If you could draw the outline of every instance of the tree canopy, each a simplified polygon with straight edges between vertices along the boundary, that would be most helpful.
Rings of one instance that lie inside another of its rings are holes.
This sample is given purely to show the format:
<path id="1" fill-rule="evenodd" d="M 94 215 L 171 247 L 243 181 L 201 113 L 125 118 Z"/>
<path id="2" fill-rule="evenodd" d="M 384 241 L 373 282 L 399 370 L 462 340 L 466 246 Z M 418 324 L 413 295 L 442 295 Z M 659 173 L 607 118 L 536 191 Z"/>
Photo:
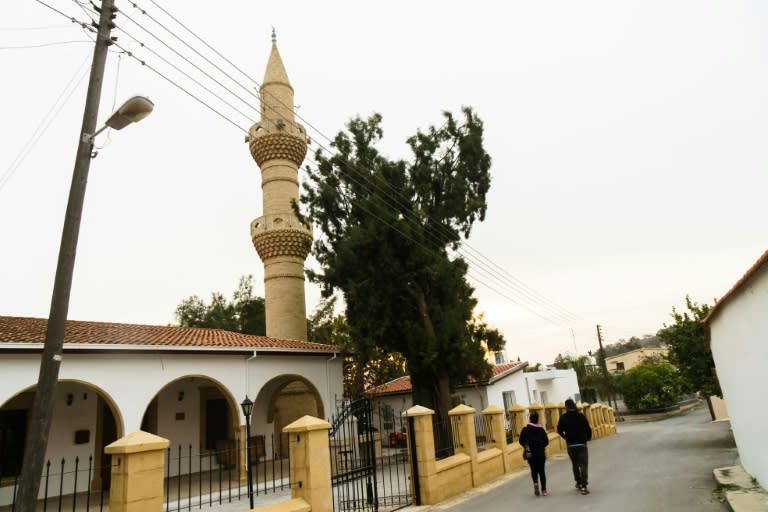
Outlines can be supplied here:
<path id="1" fill-rule="evenodd" d="M 442 416 L 450 406 L 450 384 L 466 382 L 468 376 L 484 381 L 491 372 L 478 339 L 484 337 L 499 350 L 504 338 L 495 330 L 471 323 L 476 300 L 466 279 L 467 263 L 456 253 L 462 240 L 469 236 L 473 223 L 484 219 L 490 180 L 491 159 L 483 147 L 483 123 L 470 108 L 463 108 L 461 120 L 446 111 L 442 127 L 419 131 L 407 140 L 412 155 L 409 160 L 389 160 L 376 147 L 383 137 L 380 114 L 352 119 L 330 144 L 336 152 L 328 156 L 320 149 L 315 154 L 316 166 L 307 168 L 309 179 L 304 185 L 300 201 L 320 231 L 312 251 L 321 269 L 308 275 L 321 285 L 325 297 L 339 291 L 343 294 L 350 337 L 359 353 L 375 349 L 404 355 L 413 387 L 414 403 L 436 408 Z"/>
<path id="2" fill-rule="evenodd" d="M 241 276 L 237 290 L 233 294 L 232 299 L 228 300 L 219 292 L 212 292 L 210 303 L 207 303 L 197 295 L 193 295 L 185 299 L 177 306 L 175 314 L 181 326 L 217 328 L 231 331 L 264 336 L 266 332 L 264 298 L 253 295 L 253 276 Z"/>
<path id="3" fill-rule="evenodd" d="M 623 394 L 625 405 L 631 410 L 644 410 L 664 407 L 675 404 L 679 398 L 681 389 L 679 373 L 675 368 L 666 362 L 660 363 L 642 363 L 630 369 L 619 378 L 619 386 Z"/>
<path id="4" fill-rule="evenodd" d="M 686 295 L 686 304 L 688 311 L 680 312 L 673 307 L 671 315 L 674 321 L 672 325 L 665 325 L 658 333 L 659 339 L 669 347 L 667 358 L 678 370 L 682 379 L 683 391 L 694 392 L 700 392 L 707 396 L 722 396 L 718 383 L 713 377 L 712 371 L 714 364 L 711 352 L 706 350 L 705 339 L 705 327 L 702 321 L 708 314 L 710 310 L 710 306 L 706 304 L 698 304 Z"/>
<path id="5" fill-rule="evenodd" d="M 379 347 L 369 344 L 355 344 L 350 335 L 350 328 L 343 314 L 334 314 L 337 297 L 334 295 L 320 303 L 310 318 L 308 327 L 309 341 L 334 345 L 340 348 L 344 359 L 344 395 L 351 399 L 359 398 L 366 389 L 382 384 L 406 374 L 405 358 L 398 352 L 385 352 Z"/>

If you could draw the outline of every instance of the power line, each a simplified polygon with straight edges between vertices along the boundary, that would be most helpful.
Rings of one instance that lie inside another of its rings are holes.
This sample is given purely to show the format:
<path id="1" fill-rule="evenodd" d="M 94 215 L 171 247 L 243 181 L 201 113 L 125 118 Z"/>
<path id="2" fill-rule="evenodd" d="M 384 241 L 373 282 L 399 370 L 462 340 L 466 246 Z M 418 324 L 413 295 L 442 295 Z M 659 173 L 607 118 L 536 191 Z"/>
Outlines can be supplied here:
<path id="1" fill-rule="evenodd" d="M 163 74 L 145 61 L 139 58 L 130 51 L 124 48 L 119 43 L 112 43 L 117 47 L 121 49 L 125 54 L 138 62 L 144 67 L 150 70 L 180 90 L 198 102 L 202 105 L 216 114 L 243 132 L 247 133 L 249 132 L 231 119 L 207 103 L 197 96 L 190 92 L 174 81 Z"/>
<path id="2" fill-rule="evenodd" d="M 88 54 L 63 89 L 49 110 L 42 119 L 28 140 L 0 178 L 0 192 L 9 183 L 14 174 L 26 159 L 68 101 L 79 85 L 88 73 L 88 70 L 84 68 L 90 58 L 90 54 Z M 79 78 L 73 87 L 72 85 L 79 74 Z"/>

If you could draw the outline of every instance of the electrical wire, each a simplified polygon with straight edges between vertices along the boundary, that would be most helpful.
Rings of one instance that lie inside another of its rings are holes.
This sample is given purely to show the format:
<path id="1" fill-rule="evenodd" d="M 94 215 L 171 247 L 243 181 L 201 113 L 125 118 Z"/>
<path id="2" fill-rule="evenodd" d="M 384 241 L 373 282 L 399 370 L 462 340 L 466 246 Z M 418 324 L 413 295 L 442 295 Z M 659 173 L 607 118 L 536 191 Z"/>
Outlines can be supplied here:
<path id="1" fill-rule="evenodd" d="M 88 54 L 54 102 L 50 109 L 41 120 L 29 139 L 0 178 L 0 193 L 10 181 L 14 174 L 20 167 L 55 119 L 77 89 L 80 84 L 88 74 L 88 70 L 86 66 L 91 54 Z"/>
<path id="2" fill-rule="evenodd" d="M 216 114 L 240 130 L 247 134 L 249 132 L 234 121 L 207 103 L 197 96 L 190 92 L 180 85 L 156 69 L 145 61 L 140 59 L 131 52 L 115 42 L 114 45 L 122 50 L 125 54 L 138 62 L 144 67 L 150 70 L 192 98 L 202 105 Z"/>
<path id="3" fill-rule="evenodd" d="M 70 41 L 65 41 L 46 43 L 37 44 L 33 45 L 15 46 L 0 46 L 0 50 L 28 49 L 54 46 L 58 46 L 67 44 L 80 43 L 93 43 L 89 40 L 72 40 Z"/>
<path id="4" fill-rule="evenodd" d="M 518 299 L 514 300 L 499 290 L 493 289 L 513 302 L 520 305 L 548 321 L 565 326 L 586 321 L 554 302 L 540 294 L 512 275 L 464 241 L 459 240 L 459 252 L 480 271 L 493 280 L 500 281 L 513 290 Z M 242 84 L 180 38 L 172 31 L 132 1 L 133 6 L 151 19 L 231 80 L 255 97 L 249 88 Z M 154 5 L 243 75 L 259 87 L 259 83 L 206 42 L 153 0 L 150 0 Z M 215 79 L 129 16 L 123 13 L 128 19 L 158 40 L 165 46 L 245 104 L 252 108 L 248 102 Z M 118 45 L 124 52 L 198 101 L 241 130 L 247 131 L 203 101 L 128 51 Z M 391 190 L 379 190 L 385 199 L 389 199 L 390 206 L 396 208 L 398 203 L 409 200 L 402 197 L 400 192 L 394 189 L 389 183 L 385 183 Z M 147 49 L 189 78 L 245 117 L 250 118 L 240 111 L 152 50 Z M 433 239 L 444 242 L 453 239 L 453 233 L 445 228 L 442 233 L 436 230 L 428 233 Z M 300 115 L 295 115 L 323 139 L 331 141 L 329 137 Z M 370 186 L 381 187 L 364 173 L 357 170 L 361 178 L 367 181 Z M 317 142 L 319 147 L 331 155 L 335 153 Z M 487 287 L 493 288 L 484 281 L 474 278 Z M 142 44 L 123 29 L 120 29 L 128 36 Z M 409 208 L 400 208 L 399 211 L 411 212 Z M 538 310 L 546 310 L 546 319 Z M 262 94 L 272 95 L 262 89 Z M 353 168 L 347 161 L 347 168 Z M 437 222 L 432 224 L 441 227 Z"/>

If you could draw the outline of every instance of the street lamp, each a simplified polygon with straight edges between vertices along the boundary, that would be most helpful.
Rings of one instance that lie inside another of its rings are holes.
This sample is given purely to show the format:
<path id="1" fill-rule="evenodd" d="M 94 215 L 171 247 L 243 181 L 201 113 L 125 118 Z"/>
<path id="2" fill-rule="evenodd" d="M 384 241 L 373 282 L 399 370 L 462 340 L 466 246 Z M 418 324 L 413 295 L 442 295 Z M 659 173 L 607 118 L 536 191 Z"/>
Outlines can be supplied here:
<path id="1" fill-rule="evenodd" d="M 250 418 L 253 408 L 253 403 L 246 394 L 245 400 L 241 404 L 242 411 L 246 422 L 246 439 L 245 443 L 248 485 L 248 492 L 250 503 L 250 508 L 254 509 L 254 503 L 252 483 L 252 470 L 250 456 Z"/>
<path id="2" fill-rule="evenodd" d="M 134 96 L 126 101 L 106 120 L 104 125 L 93 134 L 83 133 L 83 142 L 92 143 L 96 136 L 106 129 L 111 128 L 116 130 L 120 130 L 128 125 L 139 121 L 145 118 L 153 111 L 154 105 L 152 101 L 145 97 L 141 96 Z"/>
<path id="3" fill-rule="evenodd" d="M 18 509 L 24 511 L 33 510 L 37 497 L 54 407 L 53 398 L 62 359 L 65 328 L 67 319 L 77 245 L 90 162 L 94 155 L 92 151 L 94 137 L 108 126 L 118 130 L 149 115 L 155 105 L 145 97 L 134 97 L 125 102 L 106 122 L 104 126 L 95 132 L 100 91 L 98 75 L 103 73 L 104 60 L 106 56 L 106 47 L 97 46 L 98 53 L 104 57 L 94 57 L 94 63 L 79 140 L 62 233 L 54 284 L 36 391 L 29 419 L 30 428 L 27 434 L 18 495 Z M 111 2 L 105 1 L 102 8 L 106 13 L 111 12 Z M 108 15 L 106 19 L 102 16 L 101 25 L 107 26 Z"/>

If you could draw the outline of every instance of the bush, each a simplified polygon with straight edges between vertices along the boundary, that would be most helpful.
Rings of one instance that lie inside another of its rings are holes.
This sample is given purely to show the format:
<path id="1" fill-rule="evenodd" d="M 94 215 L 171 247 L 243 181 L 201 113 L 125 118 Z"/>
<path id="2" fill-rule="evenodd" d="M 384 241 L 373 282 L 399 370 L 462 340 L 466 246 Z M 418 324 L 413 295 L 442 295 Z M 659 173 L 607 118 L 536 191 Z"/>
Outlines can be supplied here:
<path id="1" fill-rule="evenodd" d="M 679 374 L 674 367 L 666 363 L 656 364 L 649 364 L 645 363 L 637 366 L 626 372 L 621 380 L 621 392 L 623 393 L 625 405 L 631 410 L 640 410 L 660 408 L 672 405 L 676 403 L 681 391 L 681 383 Z"/>

